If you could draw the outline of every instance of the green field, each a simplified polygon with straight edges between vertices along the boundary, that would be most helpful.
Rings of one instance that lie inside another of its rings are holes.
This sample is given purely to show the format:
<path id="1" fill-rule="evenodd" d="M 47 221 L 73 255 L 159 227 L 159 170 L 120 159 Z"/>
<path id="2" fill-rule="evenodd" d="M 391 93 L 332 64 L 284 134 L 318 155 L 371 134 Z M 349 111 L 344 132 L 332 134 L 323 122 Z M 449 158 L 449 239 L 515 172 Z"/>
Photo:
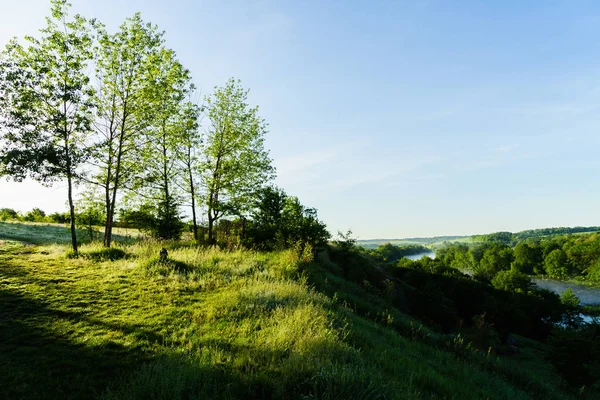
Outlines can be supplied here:
<path id="1" fill-rule="evenodd" d="M 457 335 L 444 335 L 433 331 L 394 308 L 368 288 L 342 279 L 339 268 L 322 252 L 314 261 L 291 250 L 267 253 L 199 248 L 188 243 L 168 243 L 169 261 L 161 264 L 157 257 L 163 244 L 153 242 L 119 243 L 110 251 L 95 243 L 82 245 L 80 258 L 70 258 L 66 230 L 62 233 L 53 227 L 0 225 L 0 399 L 235 399 L 562 399 L 573 398 L 545 358 L 545 345 L 521 338 L 521 353 L 507 358 L 474 349 Z"/>

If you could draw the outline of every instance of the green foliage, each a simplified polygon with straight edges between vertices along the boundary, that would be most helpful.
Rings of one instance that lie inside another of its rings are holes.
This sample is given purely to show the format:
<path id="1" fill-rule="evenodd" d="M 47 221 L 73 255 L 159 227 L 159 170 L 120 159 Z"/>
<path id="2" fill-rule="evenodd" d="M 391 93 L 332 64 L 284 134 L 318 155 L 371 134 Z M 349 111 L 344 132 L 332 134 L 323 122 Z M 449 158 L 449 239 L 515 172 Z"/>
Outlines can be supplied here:
<path id="1" fill-rule="evenodd" d="M 68 213 L 62 213 L 56 212 L 49 215 L 48 214 L 48 218 L 51 222 L 55 223 L 64 224 L 70 222 L 70 214 Z"/>
<path id="2" fill-rule="evenodd" d="M 567 288 L 561 295 L 560 297 L 561 299 L 561 303 L 566 306 L 574 308 L 579 307 L 580 303 L 580 301 L 578 297 L 574 294 L 571 288 Z"/>
<path id="3" fill-rule="evenodd" d="M 522 273 L 528 274 L 532 274 L 537 271 L 540 270 L 543 262 L 542 252 L 539 246 L 521 242 L 516 245 L 514 249 L 514 260 L 511 267 Z"/>
<path id="4" fill-rule="evenodd" d="M 170 204 L 161 202 L 157 206 L 151 202 L 146 202 L 135 208 L 125 209 L 121 209 L 119 215 L 119 224 L 124 226 L 136 228 L 148 233 L 155 238 L 170 240 L 180 238 L 185 228 L 185 226 L 175 204 Z"/>
<path id="5" fill-rule="evenodd" d="M 15 220 L 17 220 L 19 216 L 18 217 L 18 212 L 13 209 L 9 208 L 0 208 L 0 221 Z"/>
<path id="6" fill-rule="evenodd" d="M 43 222 L 45 219 L 46 215 L 44 211 L 38 208 L 33 208 L 32 210 L 26 213 L 23 217 L 23 221 L 32 222 Z"/>
<path id="7" fill-rule="evenodd" d="M 492 278 L 491 283 L 494 288 L 507 291 L 523 293 L 529 293 L 533 287 L 533 284 L 531 280 L 527 275 L 520 272 L 514 269 L 510 269 L 512 270 L 498 272 L 494 278 Z"/>
<path id="8" fill-rule="evenodd" d="M 581 315 L 580 300 L 573 292 L 571 288 L 567 288 L 563 293 L 561 293 L 560 299 L 563 306 L 564 307 L 562 323 L 564 327 L 565 326 L 571 329 L 576 329 L 580 327 L 583 323 L 583 319 Z"/>
<path id="9" fill-rule="evenodd" d="M 267 124 L 258 114 L 258 107 L 251 108 L 247 103 L 248 91 L 242 88 L 239 82 L 231 78 L 223 88 L 215 88 L 214 94 L 206 98 L 207 116 L 210 124 L 202 148 L 202 160 L 199 173 L 206 188 L 205 204 L 207 208 L 209 242 L 214 241 L 213 226 L 215 221 L 227 214 L 242 216 L 249 212 L 256 200 L 260 189 L 275 176 L 268 153 L 264 148 L 264 137 L 267 131 Z"/>
<path id="10" fill-rule="evenodd" d="M 390 243 L 386 243 L 377 247 L 377 248 L 368 250 L 367 254 L 375 259 L 378 263 L 394 263 L 406 256 L 428 252 L 429 249 L 421 245 L 412 245 L 396 246 Z"/>
<path id="11" fill-rule="evenodd" d="M 72 249 L 77 253 L 77 242 L 75 226 L 75 213 L 72 194 L 73 181 L 78 175 L 77 169 L 89 156 L 89 148 L 86 144 L 91 128 L 93 117 L 93 89 L 86 71 L 92 58 L 92 39 L 87 21 L 78 14 L 69 20 L 67 12 L 70 5 L 64 0 L 52 0 L 51 17 L 47 18 L 47 27 L 41 30 L 39 38 L 27 36 L 28 47 L 24 47 L 14 38 L 0 57 L 0 165 L 0 176 L 8 176 L 19 182 L 28 176 L 44 183 L 67 178 L 69 208 L 71 216 Z"/>
<path id="12" fill-rule="evenodd" d="M 185 224 L 183 222 L 178 210 L 178 205 L 173 198 L 169 196 L 166 199 L 159 202 L 151 231 L 154 237 L 170 240 L 180 238 L 185 228 Z"/>
<path id="13" fill-rule="evenodd" d="M 596 232 L 600 231 L 600 227 L 594 226 L 590 227 L 561 227 L 527 230 L 516 233 L 506 232 L 499 232 L 483 235 L 479 235 L 473 236 L 473 239 L 478 242 L 498 243 L 513 246 L 521 242 L 533 239 L 534 240 L 538 240 L 542 238 L 548 238 L 556 236 L 565 235 Z"/>
<path id="14" fill-rule="evenodd" d="M 561 249 L 552 250 L 545 258 L 544 261 L 545 270 L 548 276 L 552 278 L 561 279 L 566 279 L 569 274 L 568 260 L 565 252 Z"/>
<path id="15" fill-rule="evenodd" d="M 266 187 L 260 191 L 256 209 L 248 225 L 245 243 L 250 247 L 266 250 L 290 248 L 297 244 L 303 245 L 309 245 L 314 248 L 323 248 L 330 236 L 324 223 L 319 220 L 316 209 L 304 207 L 296 197 L 286 195 L 283 190 L 271 187 Z"/>
<path id="16" fill-rule="evenodd" d="M 505 245 L 493 244 L 484 251 L 483 256 L 474 270 L 474 276 L 485 281 L 490 281 L 499 272 L 509 270 L 513 259 L 513 252 L 511 248 Z"/>
<path id="17" fill-rule="evenodd" d="M 155 121 L 154 116 L 158 105 L 153 100 L 154 86 L 160 79 L 151 79 L 156 53 L 164 49 L 163 33 L 159 32 L 156 26 L 146 23 L 142 20 L 140 14 L 136 14 L 125 21 L 114 34 L 110 34 L 98 23 L 95 64 L 97 80 L 99 87 L 94 99 L 97 106 L 97 121 L 95 125 L 98 139 L 93 152 L 94 175 L 90 179 L 104 191 L 104 205 L 106 216 L 104 244 L 110 246 L 112 238 L 112 228 L 117 208 L 117 199 L 123 188 L 132 186 L 135 177 L 144 171 L 145 163 L 141 162 L 140 151 L 144 142 L 144 132 L 151 130 Z"/>
<path id="18" fill-rule="evenodd" d="M 445 247 L 443 247 L 437 250 L 435 257 L 443 261 L 445 265 L 460 270 L 474 270 L 479 260 L 476 260 L 476 256 L 472 248 L 464 244 L 459 244 Z"/>
<path id="19" fill-rule="evenodd" d="M 556 234 L 546 237 L 529 237 L 524 241 L 518 242 L 512 250 L 505 245 L 490 243 L 472 244 L 468 246 L 461 244 L 455 244 L 439 249 L 437 253 L 437 258 L 442 259 L 445 265 L 461 270 L 472 270 L 479 279 L 490 280 L 500 271 L 511 269 L 529 275 L 547 275 L 554 279 L 567 279 L 571 277 L 592 282 L 600 282 L 600 233 L 583 233 L 564 236 Z M 580 228 L 568 228 L 576 231 Z"/>

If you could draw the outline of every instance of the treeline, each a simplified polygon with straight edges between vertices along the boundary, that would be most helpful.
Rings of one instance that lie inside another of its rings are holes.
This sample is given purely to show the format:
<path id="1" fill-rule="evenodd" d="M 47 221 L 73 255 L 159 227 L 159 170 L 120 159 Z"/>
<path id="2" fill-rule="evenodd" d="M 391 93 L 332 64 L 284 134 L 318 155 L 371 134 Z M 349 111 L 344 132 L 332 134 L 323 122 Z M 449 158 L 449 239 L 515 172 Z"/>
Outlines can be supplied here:
<path id="1" fill-rule="evenodd" d="M 445 265 L 461 270 L 472 271 L 475 277 L 481 280 L 498 282 L 512 279 L 516 280 L 523 275 L 541 275 L 556 279 L 578 278 L 596 283 L 600 282 L 600 233 L 594 233 L 583 235 L 561 235 L 541 238 L 531 237 L 517 243 L 514 248 L 502 243 L 493 242 L 471 245 L 454 245 L 438 250 L 436 257 L 443 261 Z"/>
<path id="2" fill-rule="evenodd" d="M 472 237 L 475 242 L 498 243 L 514 246 L 518 243 L 528 239 L 570 234 L 583 233 L 600 232 L 600 227 L 594 226 L 590 227 L 561 227 L 527 230 L 515 233 L 509 232 L 498 232 L 482 235 L 474 235 Z"/>
<path id="3" fill-rule="evenodd" d="M 101 22 L 78 15 L 70 17 L 67 0 L 51 0 L 51 16 L 37 38 L 25 37 L 26 46 L 14 38 L 0 55 L 0 175 L 19 181 L 29 177 L 47 184 L 60 180 L 67 182 L 67 198 L 73 250 L 77 254 L 76 214 L 92 214 L 104 224 L 104 246 L 111 247 L 113 225 L 118 221 L 134 225 L 162 239 L 178 239 L 185 229 L 183 209 L 189 210 L 194 239 L 215 245 L 219 226 L 242 242 L 258 247 L 267 248 L 302 239 L 317 244 L 329 237 L 314 210 L 303 206 L 295 199 L 270 186 L 275 174 L 268 151 L 263 147 L 268 124 L 258 115 L 258 107 L 248 104 L 248 92 L 233 78 L 203 98 L 198 95 L 189 70 L 180 63 L 174 51 L 167 46 L 163 32 L 136 13 L 115 31 L 109 32 Z M 261 220 L 266 204 L 275 198 L 269 218 Z M 85 186 L 81 198 L 74 198 L 75 185 Z M 294 227 L 274 227 L 272 223 L 285 221 Z"/>

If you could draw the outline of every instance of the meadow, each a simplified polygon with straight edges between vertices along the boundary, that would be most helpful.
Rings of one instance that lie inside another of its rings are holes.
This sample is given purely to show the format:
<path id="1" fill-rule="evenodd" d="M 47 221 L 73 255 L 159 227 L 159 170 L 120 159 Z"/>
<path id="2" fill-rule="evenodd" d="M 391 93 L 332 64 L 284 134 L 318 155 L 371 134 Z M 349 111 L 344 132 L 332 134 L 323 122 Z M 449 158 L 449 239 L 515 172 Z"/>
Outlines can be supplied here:
<path id="1" fill-rule="evenodd" d="M 341 278 L 338 267 L 323 252 L 314 258 L 293 250 L 263 253 L 246 250 L 223 250 L 199 247 L 185 242 L 160 243 L 151 241 L 118 244 L 109 250 L 96 243 L 83 244 L 78 259 L 69 253 L 67 228 L 61 233 L 52 227 L 21 224 L 20 233 L 30 231 L 29 241 L 14 241 L 15 232 L 0 227 L 0 360 L 0 397 L 8 399 L 78 399 L 89 398 L 118 399 L 275 398 L 364 399 L 566 399 L 572 396 L 544 358 L 547 349 L 540 343 L 522 338 L 522 350 L 518 356 L 505 357 L 475 350 L 458 335 L 444 335 L 433 331 L 391 306 L 369 289 Z M 159 252 L 164 245 L 169 251 L 168 262 L 159 262 Z"/>

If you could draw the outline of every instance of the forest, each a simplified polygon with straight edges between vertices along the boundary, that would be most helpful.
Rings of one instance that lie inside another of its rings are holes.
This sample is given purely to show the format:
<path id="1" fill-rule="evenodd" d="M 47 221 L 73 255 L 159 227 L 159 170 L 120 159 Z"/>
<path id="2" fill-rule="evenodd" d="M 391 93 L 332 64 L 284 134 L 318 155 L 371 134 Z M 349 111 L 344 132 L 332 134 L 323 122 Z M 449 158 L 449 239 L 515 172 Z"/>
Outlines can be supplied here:
<path id="1" fill-rule="evenodd" d="M 273 184 L 276 172 L 265 144 L 268 125 L 248 99 L 249 91 L 233 78 L 201 97 L 190 74 L 167 45 L 163 31 L 136 13 L 111 33 L 99 20 L 71 14 L 66 0 L 52 0 L 47 24 L 36 37 L 14 38 L 0 55 L 0 177 L 20 181 L 33 179 L 47 185 L 65 182 L 66 213 L 0 208 L 0 397 L 8 399 L 477 399 L 592 399 L 600 397 L 600 326 L 597 319 L 585 320 L 580 300 L 570 289 L 560 295 L 534 285 L 533 276 L 600 284 L 600 234 L 597 227 L 559 228 L 459 237 L 420 238 L 401 246 L 374 240 L 363 246 L 350 230 L 332 235 L 315 210 Z M 436 247 L 436 258 L 407 259 Z"/>

